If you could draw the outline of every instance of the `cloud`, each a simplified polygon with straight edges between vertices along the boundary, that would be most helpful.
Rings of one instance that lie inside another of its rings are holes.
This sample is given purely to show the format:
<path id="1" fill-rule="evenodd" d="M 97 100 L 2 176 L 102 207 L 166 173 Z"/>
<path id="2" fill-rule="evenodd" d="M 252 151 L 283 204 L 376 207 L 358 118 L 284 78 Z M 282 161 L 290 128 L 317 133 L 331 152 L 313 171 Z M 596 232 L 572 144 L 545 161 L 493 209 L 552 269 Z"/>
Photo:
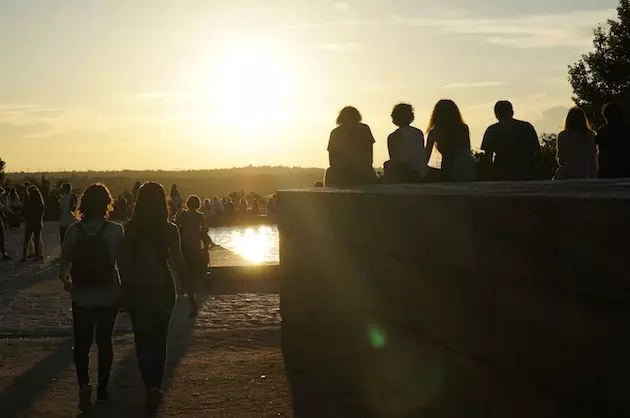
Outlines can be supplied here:
<path id="1" fill-rule="evenodd" d="M 479 88 L 492 87 L 503 86 L 507 84 L 502 81 L 487 81 L 485 82 L 476 82 L 468 83 L 458 82 L 452 83 L 442 86 L 442 88 L 447 89 L 460 89 Z"/>
<path id="2" fill-rule="evenodd" d="M 51 126 L 50 122 L 40 121 L 41 122 L 26 123 L 22 123 L 0 122 L 0 138 L 4 138 L 8 140 L 15 139 L 18 137 L 26 137 L 41 134 L 50 130 Z"/>
<path id="3" fill-rule="evenodd" d="M 590 45 L 592 41 L 592 30 L 595 26 L 615 17 L 616 9 L 604 9 L 600 10 L 580 10 L 563 13 L 551 14 L 536 14 L 489 18 L 467 16 L 456 13 L 450 17 L 425 17 L 419 18 L 396 15 L 391 16 L 385 19 L 335 21 L 294 25 L 289 28 L 306 30 L 330 27 L 357 26 L 399 26 L 435 29 L 451 35 L 467 35 L 479 37 L 488 43 L 522 49 L 539 48 L 572 47 L 582 47 Z"/>
<path id="4" fill-rule="evenodd" d="M 539 119 L 534 122 L 533 123 L 539 133 L 545 132 L 552 133 L 557 133 L 561 131 L 567 114 L 570 108 L 563 106 L 556 106 L 551 108 L 550 108 L 543 111 Z"/>

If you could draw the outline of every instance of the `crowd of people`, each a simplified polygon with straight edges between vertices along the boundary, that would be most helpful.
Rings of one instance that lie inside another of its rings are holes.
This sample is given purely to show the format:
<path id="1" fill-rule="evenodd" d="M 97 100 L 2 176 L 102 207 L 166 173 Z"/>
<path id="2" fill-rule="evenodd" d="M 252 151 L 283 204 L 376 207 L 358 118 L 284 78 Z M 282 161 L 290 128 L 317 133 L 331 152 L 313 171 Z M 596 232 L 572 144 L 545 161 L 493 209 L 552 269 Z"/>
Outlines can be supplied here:
<path id="1" fill-rule="evenodd" d="M 478 175 L 471 148 L 470 132 L 457 105 L 451 100 L 440 100 L 434 107 L 427 130 L 426 144 L 424 133 L 412 125 L 415 119 L 414 108 L 405 102 L 394 106 L 391 117 L 397 129 L 386 138 L 390 159 L 384 163 L 383 177 L 379 178 L 373 168 L 373 146 L 375 140 L 368 125 L 362 123 L 362 116 L 356 108 L 349 106 L 342 109 L 337 118 L 337 127 L 331 132 L 328 144 L 329 164 L 323 182 L 325 186 L 351 186 L 376 183 L 462 182 L 476 180 Z M 577 106 L 569 111 L 562 131 L 557 140 L 557 158 L 558 168 L 554 176 L 555 180 L 630 177 L 630 126 L 620 105 L 611 103 L 604 106 L 602 113 L 606 123 L 597 130 L 593 130 L 584 111 Z M 538 168 L 541 158 L 541 148 L 538 136 L 531 123 L 515 119 L 513 105 L 507 101 L 498 101 L 493 111 L 498 122 L 486 129 L 481 145 L 483 165 L 490 167 L 490 181 L 526 181 L 538 179 Z M 429 163 L 435 150 L 441 155 L 440 167 L 430 167 Z"/>

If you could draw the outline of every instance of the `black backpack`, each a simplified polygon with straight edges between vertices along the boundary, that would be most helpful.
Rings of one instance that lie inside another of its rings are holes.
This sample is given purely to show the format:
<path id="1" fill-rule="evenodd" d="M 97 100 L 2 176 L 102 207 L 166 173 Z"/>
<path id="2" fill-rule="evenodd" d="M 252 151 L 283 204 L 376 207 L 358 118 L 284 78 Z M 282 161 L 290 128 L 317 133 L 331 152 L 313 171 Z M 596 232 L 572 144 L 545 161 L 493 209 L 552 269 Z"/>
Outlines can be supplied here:
<path id="1" fill-rule="evenodd" d="M 114 264 L 112 260 L 110 247 L 108 241 L 102 236 L 108 225 L 107 220 L 95 235 L 88 234 L 84 227 L 79 223 L 75 224 L 80 236 L 75 245 L 72 257 L 71 274 L 73 284 L 79 288 L 105 288 L 111 286 L 113 279 Z"/>

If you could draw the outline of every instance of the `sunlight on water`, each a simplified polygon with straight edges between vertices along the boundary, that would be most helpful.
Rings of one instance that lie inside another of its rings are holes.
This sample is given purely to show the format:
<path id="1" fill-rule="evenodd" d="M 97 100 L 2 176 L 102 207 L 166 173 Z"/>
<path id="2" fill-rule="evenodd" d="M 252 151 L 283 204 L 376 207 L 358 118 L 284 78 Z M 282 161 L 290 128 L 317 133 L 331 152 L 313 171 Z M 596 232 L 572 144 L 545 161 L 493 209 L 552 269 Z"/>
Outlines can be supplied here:
<path id="1" fill-rule="evenodd" d="M 275 225 L 272 226 L 238 227 L 229 227 L 211 228 L 210 235 L 215 242 L 242 257 L 248 262 L 254 264 L 273 263 L 277 263 L 279 258 L 278 243 L 278 232 L 277 228 Z"/>

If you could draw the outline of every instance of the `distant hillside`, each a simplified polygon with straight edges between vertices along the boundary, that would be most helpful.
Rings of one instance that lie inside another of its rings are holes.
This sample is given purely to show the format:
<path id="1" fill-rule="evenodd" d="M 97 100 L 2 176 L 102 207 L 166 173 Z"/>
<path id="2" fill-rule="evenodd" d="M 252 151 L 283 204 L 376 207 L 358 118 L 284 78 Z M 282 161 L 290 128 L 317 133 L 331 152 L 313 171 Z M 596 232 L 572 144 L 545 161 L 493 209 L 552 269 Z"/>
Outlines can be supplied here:
<path id="1" fill-rule="evenodd" d="M 135 181 L 155 181 L 164 185 L 168 192 L 172 183 L 177 184 L 183 195 L 198 194 L 203 198 L 214 196 L 225 196 L 234 191 L 254 192 L 263 195 L 268 195 L 282 189 L 310 187 L 314 182 L 322 179 L 324 170 L 317 168 L 283 167 L 245 167 L 226 169 L 186 171 L 140 171 L 84 172 L 28 173 L 7 173 L 6 177 L 12 182 L 22 182 L 28 178 L 38 180 L 44 175 L 49 178 L 53 186 L 60 181 L 70 181 L 76 189 L 85 189 L 90 183 L 99 182 L 106 184 L 115 196 L 131 190 Z"/>

